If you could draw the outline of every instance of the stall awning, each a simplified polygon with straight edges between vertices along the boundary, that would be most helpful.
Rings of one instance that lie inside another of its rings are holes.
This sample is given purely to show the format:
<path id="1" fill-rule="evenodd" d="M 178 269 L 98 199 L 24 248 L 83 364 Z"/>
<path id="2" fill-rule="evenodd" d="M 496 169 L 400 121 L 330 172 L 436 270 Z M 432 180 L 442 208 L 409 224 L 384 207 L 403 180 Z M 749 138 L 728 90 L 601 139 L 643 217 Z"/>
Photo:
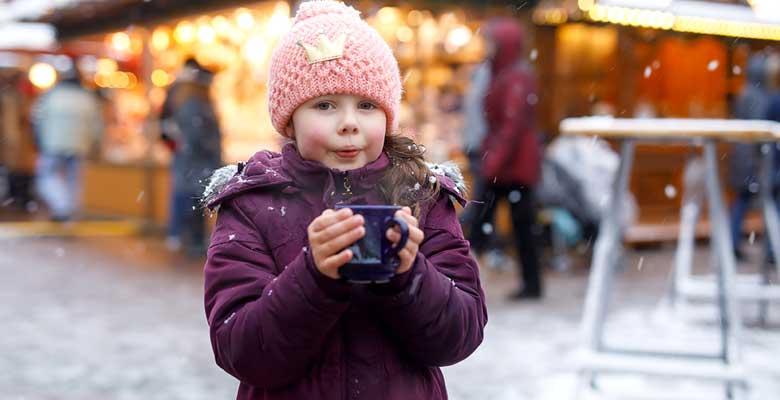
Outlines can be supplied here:
<path id="1" fill-rule="evenodd" d="M 48 23 L 55 27 L 58 39 L 65 39 L 97 33 L 101 33 L 123 29 L 131 25 L 147 25 L 170 19 L 214 10 L 261 2 L 257 0 L 101 0 L 57 0 L 45 2 L 51 6 L 22 13 L 16 19 L 31 22 Z M 13 3 L 23 3 L 29 0 L 17 1 Z M 32 0 L 32 4 L 40 0 Z"/>
<path id="2" fill-rule="evenodd" d="M 5 50 L 23 50 L 42 51 L 51 50 L 55 45 L 56 41 L 54 28 L 50 24 L 34 23 L 20 23 L 12 22 L 10 23 L 0 23 L 0 49 Z"/>
<path id="3" fill-rule="evenodd" d="M 544 24 L 558 24 L 573 20 L 585 20 L 629 26 L 705 34 L 776 41 L 780 41 L 780 1 L 749 0 L 754 5 L 697 0 L 552 0 L 542 3 L 535 13 L 534 21 Z"/>

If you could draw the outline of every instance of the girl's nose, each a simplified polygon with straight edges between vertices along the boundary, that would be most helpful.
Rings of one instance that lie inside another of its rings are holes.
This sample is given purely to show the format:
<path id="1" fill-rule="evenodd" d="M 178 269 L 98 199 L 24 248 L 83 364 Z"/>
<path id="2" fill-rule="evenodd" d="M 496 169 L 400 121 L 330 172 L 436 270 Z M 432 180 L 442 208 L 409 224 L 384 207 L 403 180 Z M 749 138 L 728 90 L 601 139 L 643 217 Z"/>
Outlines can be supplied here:
<path id="1" fill-rule="evenodd" d="M 339 131 L 340 134 L 353 134 L 358 132 L 358 124 L 356 118 L 355 111 L 345 111 Z"/>

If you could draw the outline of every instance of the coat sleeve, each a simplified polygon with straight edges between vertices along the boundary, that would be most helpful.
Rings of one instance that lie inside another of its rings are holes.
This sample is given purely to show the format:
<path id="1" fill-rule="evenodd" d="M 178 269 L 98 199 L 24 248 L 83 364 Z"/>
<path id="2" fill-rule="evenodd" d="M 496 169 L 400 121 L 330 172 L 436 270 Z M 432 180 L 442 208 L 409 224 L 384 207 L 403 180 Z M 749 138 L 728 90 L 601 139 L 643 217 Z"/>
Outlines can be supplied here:
<path id="1" fill-rule="evenodd" d="M 237 205 L 239 198 L 221 205 L 204 269 L 205 289 L 205 306 L 212 346 L 217 364 L 236 378 L 254 387 L 272 389 L 285 386 L 301 378 L 320 352 L 326 337 L 336 324 L 349 304 L 333 290 L 325 290 L 318 283 L 310 253 L 304 249 L 289 265 L 276 267 L 274 261 L 262 235 L 244 209 L 254 209 Z"/>
<path id="2" fill-rule="evenodd" d="M 525 134 L 529 121 L 526 111 L 528 107 L 527 100 L 530 90 L 529 84 L 520 79 L 515 79 L 509 83 L 504 100 L 501 104 L 501 109 L 499 114 L 500 122 L 492 132 L 488 132 L 483 150 L 484 157 L 481 175 L 489 181 L 500 175 L 502 170 L 508 168 L 515 154 L 517 147 L 515 143 L 519 140 L 519 136 Z"/>
<path id="3" fill-rule="evenodd" d="M 441 198 L 427 215 L 424 232 L 425 236 L 413 268 L 404 274 L 398 275 L 382 290 L 386 292 L 373 298 L 381 309 L 382 317 L 407 355 L 426 366 L 444 366 L 454 364 L 468 357 L 482 342 L 484 328 L 487 322 L 487 311 L 479 277 L 478 265 L 470 254 L 469 244 L 464 238 L 451 201 L 446 195 Z"/>

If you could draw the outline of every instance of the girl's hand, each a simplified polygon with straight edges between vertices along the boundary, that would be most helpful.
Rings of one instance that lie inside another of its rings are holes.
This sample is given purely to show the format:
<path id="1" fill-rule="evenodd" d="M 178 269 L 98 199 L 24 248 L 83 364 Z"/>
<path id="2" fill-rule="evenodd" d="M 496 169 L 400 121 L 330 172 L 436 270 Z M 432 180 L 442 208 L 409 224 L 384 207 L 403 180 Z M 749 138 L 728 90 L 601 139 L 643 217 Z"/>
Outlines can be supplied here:
<path id="1" fill-rule="evenodd" d="M 407 242 L 403 249 L 399 252 L 400 264 L 396 270 L 396 274 L 400 274 L 410 270 L 416 258 L 419 246 L 424 239 L 424 232 L 418 228 L 419 224 L 417 219 L 413 216 L 410 207 L 404 207 L 396 212 L 395 216 L 403 219 L 407 222 L 409 230 L 409 237 Z M 400 231 L 396 228 L 391 228 L 386 233 L 387 239 L 394 245 L 400 240 L 401 236 Z"/>
<path id="2" fill-rule="evenodd" d="M 308 227 L 307 232 L 314 262 L 319 272 L 332 279 L 339 279 L 338 269 L 353 257 L 352 251 L 346 248 L 365 235 L 364 220 L 362 215 L 354 215 L 351 209 L 345 208 L 338 211 L 327 209 L 318 217 L 314 219 Z"/>

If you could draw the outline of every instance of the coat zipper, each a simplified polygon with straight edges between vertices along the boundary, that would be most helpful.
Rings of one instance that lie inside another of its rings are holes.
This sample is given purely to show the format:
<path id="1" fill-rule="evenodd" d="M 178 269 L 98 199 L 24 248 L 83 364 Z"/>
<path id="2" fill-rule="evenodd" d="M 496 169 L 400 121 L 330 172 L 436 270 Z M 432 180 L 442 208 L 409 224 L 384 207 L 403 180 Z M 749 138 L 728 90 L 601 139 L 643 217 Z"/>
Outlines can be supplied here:
<path id="1" fill-rule="evenodd" d="M 342 195 L 346 197 L 351 197 L 353 194 L 351 190 L 351 184 L 349 181 L 348 175 L 344 172 L 343 179 L 343 191 Z"/>

